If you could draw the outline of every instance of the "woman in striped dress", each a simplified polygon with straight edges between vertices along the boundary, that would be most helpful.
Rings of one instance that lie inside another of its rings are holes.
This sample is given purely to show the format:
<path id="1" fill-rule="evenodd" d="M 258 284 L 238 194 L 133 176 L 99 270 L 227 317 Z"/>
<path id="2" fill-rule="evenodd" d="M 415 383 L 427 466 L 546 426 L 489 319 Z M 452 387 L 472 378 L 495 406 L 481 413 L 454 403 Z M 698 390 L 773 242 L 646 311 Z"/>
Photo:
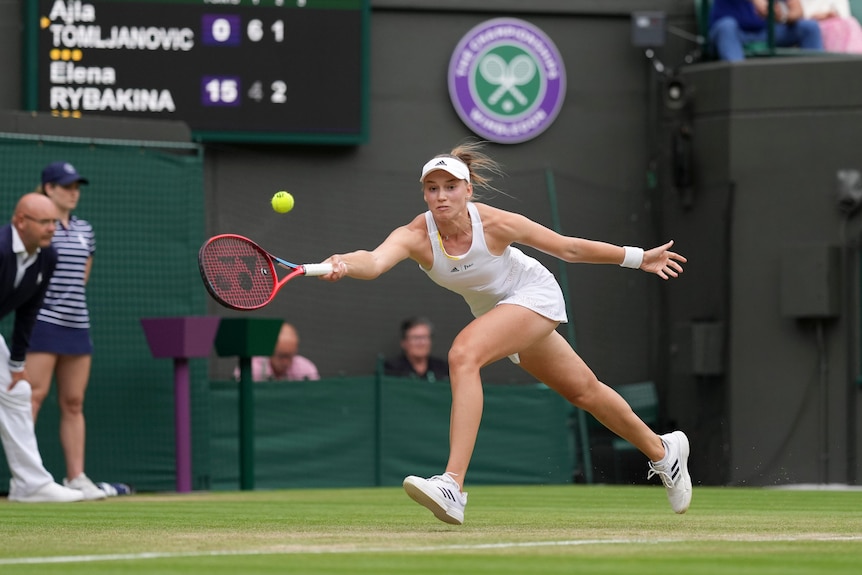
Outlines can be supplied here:
<path id="1" fill-rule="evenodd" d="M 50 389 L 52 375 L 56 379 L 61 417 L 60 424 L 60 438 L 66 463 L 65 486 L 82 491 L 85 499 L 102 499 L 107 495 L 84 474 L 85 444 L 85 420 L 83 410 L 84 398 L 90 374 L 92 351 L 89 317 L 86 299 L 86 287 L 92 265 L 95 243 L 92 225 L 72 214 L 80 198 L 80 185 L 89 183 L 69 162 L 54 162 L 45 167 L 42 173 L 41 192 L 51 199 L 56 206 L 59 216 L 52 244 L 57 250 L 59 259 L 31 336 L 26 363 L 32 389 L 33 421 Z"/>

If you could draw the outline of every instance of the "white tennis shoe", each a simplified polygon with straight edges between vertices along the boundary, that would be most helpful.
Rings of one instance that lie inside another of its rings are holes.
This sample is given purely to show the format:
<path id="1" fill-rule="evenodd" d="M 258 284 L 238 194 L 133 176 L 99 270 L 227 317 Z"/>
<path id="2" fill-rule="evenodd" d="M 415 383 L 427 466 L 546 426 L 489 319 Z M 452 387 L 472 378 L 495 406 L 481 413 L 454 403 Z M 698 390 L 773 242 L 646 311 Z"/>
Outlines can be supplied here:
<path id="1" fill-rule="evenodd" d="M 467 493 L 462 493 L 458 483 L 448 474 L 434 476 L 427 479 L 415 476 L 409 476 L 404 479 L 403 484 L 405 491 L 414 501 L 427 508 L 439 519 L 445 523 L 460 525 L 464 520 L 464 511 L 467 501 Z"/>
<path id="2" fill-rule="evenodd" d="M 65 487 L 79 491 L 83 494 L 84 500 L 99 500 L 104 499 L 108 496 L 104 491 L 99 489 L 83 472 L 76 477 L 70 480 L 68 479 L 64 479 L 63 483 Z"/>
<path id="3" fill-rule="evenodd" d="M 662 463 L 649 462 L 650 470 L 646 479 L 651 479 L 655 475 L 659 476 L 665 486 L 670 504 L 674 512 L 680 514 L 685 513 L 689 507 L 692 495 L 692 485 L 687 465 L 690 449 L 688 438 L 681 430 L 660 436 L 668 453 Z"/>
<path id="4" fill-rule="evenodd" d="M 53 482 L 49 482 L 34 492 L 26 495 L 22 495 L 13 481 L 10 485 L 10 491 L 8 497 L 9 501 L 28 503 L 56 503 L 81 501 L 84 499 L 83 494 L 79 491 L 65 487 Z"/>

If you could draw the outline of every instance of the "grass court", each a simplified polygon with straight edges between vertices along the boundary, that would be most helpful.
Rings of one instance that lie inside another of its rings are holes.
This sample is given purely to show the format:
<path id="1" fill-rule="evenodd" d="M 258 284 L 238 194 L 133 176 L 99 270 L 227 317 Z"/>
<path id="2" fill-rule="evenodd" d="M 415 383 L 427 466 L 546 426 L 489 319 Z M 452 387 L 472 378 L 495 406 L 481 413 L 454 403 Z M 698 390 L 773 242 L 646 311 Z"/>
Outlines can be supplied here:
<path id="1" fill-rule="evenodd" d="M 862 491 L 808 491 L 749 488 L 695 488 L 691 509 L 684 515 L 672 514 L 661 486 L 567 486 L 471 486 L 463 526 L 446 525 L 409 499 L 400 488 L 330 489 L 133 495 L 94 502 L 63 504 L 18 504 L 0 501 L 0 571 L 4 575 L 47 574 L 245 574 L 249 573 L 332 574 L 591 574 L 660 575 L 733 574 L 858 574 L 862 565 Z"/>

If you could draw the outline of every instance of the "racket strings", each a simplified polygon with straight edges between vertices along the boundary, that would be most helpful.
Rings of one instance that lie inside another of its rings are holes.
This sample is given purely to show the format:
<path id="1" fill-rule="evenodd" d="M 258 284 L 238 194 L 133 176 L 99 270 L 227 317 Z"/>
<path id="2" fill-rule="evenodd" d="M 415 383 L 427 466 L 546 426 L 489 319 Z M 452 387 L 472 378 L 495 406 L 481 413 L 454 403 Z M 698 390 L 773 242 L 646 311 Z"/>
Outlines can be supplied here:
<path id="1" fill-rule="evenodd" d="M 208 243 L 202 248 L 199 257 L 200 269 L 207 289 L 220 303 L 236 309 L 252 309 L 265 305 L 270 299 L 274 291 L 277 279 L 274 268 L 269 257 L 247 241 L 231 237 L 219 237 Z"/>

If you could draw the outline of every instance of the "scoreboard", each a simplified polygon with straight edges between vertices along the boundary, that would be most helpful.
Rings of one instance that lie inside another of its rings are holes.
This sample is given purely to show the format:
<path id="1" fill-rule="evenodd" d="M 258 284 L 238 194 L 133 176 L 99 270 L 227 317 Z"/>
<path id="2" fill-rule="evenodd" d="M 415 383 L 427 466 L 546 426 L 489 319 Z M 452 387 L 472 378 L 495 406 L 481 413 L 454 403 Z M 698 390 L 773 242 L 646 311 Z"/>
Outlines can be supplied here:
<path id="1" fill-rule="evenodd" d="M 360 144 L 367 139 L 368 80 L 370 0 L 27 0 L 25 15 L 25 105 L 28 110 L 46 112 L 59 117 L 111 116 L 186 121 L 198 141 Z"/>

